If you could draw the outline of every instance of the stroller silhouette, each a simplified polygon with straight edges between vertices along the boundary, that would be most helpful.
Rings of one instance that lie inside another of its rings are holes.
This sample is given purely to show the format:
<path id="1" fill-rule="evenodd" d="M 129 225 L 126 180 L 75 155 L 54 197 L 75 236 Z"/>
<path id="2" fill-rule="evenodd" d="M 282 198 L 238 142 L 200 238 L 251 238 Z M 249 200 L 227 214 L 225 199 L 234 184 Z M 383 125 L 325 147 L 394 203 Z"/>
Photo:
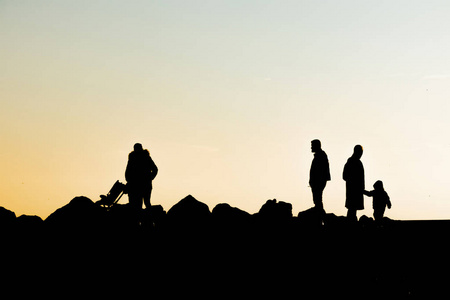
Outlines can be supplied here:
<path id="1" fill-rule="evenodd" d="M 101 200 L 100 200 L 95 203 L 101 206 L 109 209 L 110 208 L 119 201 L 122 196 L 127 193 L 126 189 L 126 185 L 122 183 L 117 180 L 114 184 L 110 190 L 107 195 L 100 195 Z"/>

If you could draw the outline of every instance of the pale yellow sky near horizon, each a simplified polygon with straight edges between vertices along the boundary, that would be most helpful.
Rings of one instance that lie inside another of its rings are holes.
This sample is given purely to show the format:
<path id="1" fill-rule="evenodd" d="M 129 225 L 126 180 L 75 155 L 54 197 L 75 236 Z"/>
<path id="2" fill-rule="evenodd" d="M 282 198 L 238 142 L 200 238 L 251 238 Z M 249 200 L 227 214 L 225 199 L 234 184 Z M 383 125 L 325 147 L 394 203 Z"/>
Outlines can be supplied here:
<path id="1" fill-rule="evenodd" d="M 35 214 L 44 218 L 76 196 L 84 195 L 95 201 L 109 190 L 115 180 L 123 181 L 127 157 L 135 142 L 140 142 L 149 150 L 160 171 L 154 182 L 152 204 L 162 204 L 166 210 L 188 194 L 212 207 L 225 202 L 254 214 L 268 198 L 293 203 L 294 214 L 313 206 L 308 177 L 311 162 L 310 141 L 319 138 L 329 158 L 332 178 L 324 192 L 325 210 L 345 216 L 345 183 L 342 179 L 343 166 L 357 143 L 363 145 L 367 190 L 378 180 L 382 180 L 394 206 L 385 215 L 395 219 L 450 219 L 448 172 L 450 165 L 450 144 L 445 133 L 450 129 L 450 35 L 450 3 L 443 1 L 107 1 L 43 1 L 0 1 L 0 100 L 0 138 L 2 145 L 0 152 L 0 205 L 21 214 Z M 372 216 L 371 198 L 365 198 L 365 209 L 357 214 Z"/>

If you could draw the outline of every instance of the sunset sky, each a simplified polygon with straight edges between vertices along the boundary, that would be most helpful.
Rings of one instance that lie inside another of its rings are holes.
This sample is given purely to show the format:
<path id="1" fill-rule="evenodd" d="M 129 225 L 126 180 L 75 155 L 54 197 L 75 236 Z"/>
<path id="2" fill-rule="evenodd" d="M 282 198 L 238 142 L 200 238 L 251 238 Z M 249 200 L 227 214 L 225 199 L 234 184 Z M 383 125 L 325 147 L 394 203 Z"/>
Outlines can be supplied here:
<path id="1" fill-rule="evenodd" d="M 266 200 L 275 198 L 292 204 L 294 215 L 313 206 L 308 180 L 311 159 L 310 140 L 320 139 L 329 159 L 332 179 L 324 191 L 324 210 L 345 216 L 345 183 L 342 179 L 343 166 L 357 143 L 364 147 L 363 162 L 366 174 L 366 190 L 377 180 L 382 180 L 392 202 L 392 209 L 385 214 L 394 219 L 450 219 L 450 33 L 450 1 L 381 1 L 300 1 L 261 0 L 161 1 L 46 1 L 0 1 L 0 165 L 0 205 L 21 214 L 40 215 L 43 219 L 76 196 L 83 195 L 95 201 L 118 180 L 125 182 L 124 173 L 128 155 L 136 141 L 148 148 L 159 169 L 152 196 L 152 204 L 161 204 L 166 210 L 189 193 L 212 208 L 223 201 L 253 214 Z M 372 216 L 372 198 L 365 197 L 365 210 L 357 213 Z"/>

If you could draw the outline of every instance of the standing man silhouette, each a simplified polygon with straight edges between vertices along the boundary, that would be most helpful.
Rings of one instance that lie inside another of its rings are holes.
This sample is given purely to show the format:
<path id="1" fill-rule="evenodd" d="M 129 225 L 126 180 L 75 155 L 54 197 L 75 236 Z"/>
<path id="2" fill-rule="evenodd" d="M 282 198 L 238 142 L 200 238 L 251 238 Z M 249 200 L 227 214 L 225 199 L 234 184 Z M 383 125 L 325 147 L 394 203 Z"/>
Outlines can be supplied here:
<path id="1" fill-rule="evenodd" d="M 321 148 L 321 144 L 320 140 L 316 139 L 311 142 L 311 150 L 314 154 L 314 158 L 311 165 L 310 171 L 309 184 L 311 188 L 313 197 L 313 201 L 316 208 L 323 212 L 323 202 L 322 195 L 327 182 L 331 180 L 329 165 L 329 162 L 326 154 Z"/>
<path id="2" fill-rule="evenodd" d="M 126 179 L 130 206 L 137 210 L 142 209 L 142 203 L 143 201 L 147 209 L 151 207 L 150 200 L 152 188 L 152 181 L 156 176 L 158 172 L 158 168 L 153 161 L 148 150 L 143 148 L 139 142 L 134 145 L 134 150 L 129 155 L 128 163 L 126 168 L 125 175 Z"/>
<path id="3" fill-rule="evenodd" d="M 346 182 L 346 201 L 345 205 L 348 210 L 347 218 L 352 221 L 357 221 L 357 210 L 363 210 L 364 208 L 363 194 L 365 189 L 364 168 L 362 163 L 360 159 L 363 153 L 363 149 L 361 145 L 356 145 L 354 148 L 354 153 L 348 160 L 344 167 L 343 174 L 343 178 Z"/>

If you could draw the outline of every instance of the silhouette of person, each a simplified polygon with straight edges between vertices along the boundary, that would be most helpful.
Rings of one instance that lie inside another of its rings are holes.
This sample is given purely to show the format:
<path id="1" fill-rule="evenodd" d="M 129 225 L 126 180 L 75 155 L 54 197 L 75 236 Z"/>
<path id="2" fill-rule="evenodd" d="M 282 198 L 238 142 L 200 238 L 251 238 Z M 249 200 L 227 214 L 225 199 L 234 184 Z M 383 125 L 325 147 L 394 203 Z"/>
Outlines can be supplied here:
<path id="1" fill-rule="evenodd" d="M 354 153 L 348 160 L 344 167 L 343 174 L 343 178 L 346 182 L 346 199 L 345 206 L 348 210 L 347 214 L 347 218 L 353 221 L 357 221 L 357 210 L 364 210 L 364 203 L 363 194 L 365 187 L 364 172 L 364 168 L 362 163 L 360 159 L 363 153 L 363 149 L 361 145 L 356 145 L 354 148 Z"/>
<path id="2" fill-rule="evenodd" d="M 321 148 L 321 144 L 320 140 L 316 139 L 311 142 L 311 152 L 314 153 L 314 158 L 311 165 L 310 171 L 309 184 L 311 188 L 312 192 L 313 200 L 316 208 L 323 211 L 323 202 L 322 195 L 327 182 L 331 180 L 329 165 L 329 162 L 326 154 Z"/>
<path id="3" fill-rule="evenodd" d="M 384 214 L 386 206 L 387 206 L 389 210 L 391 208 L 391 204 L 390 199 L 387 193 L 384 189 L 382 181 L 378 180 L 373 186 L 375 190 L 369 191 L 364 190 L 364 195 L 371 197 L 373 197 L 373 207 L 374 211 L 373 215 L 376 222 L 379 223 L 382 221 Z"/>
<path id="4" fill-rule="evenodd" d="M 129 198 L 129 202 L 132 207 L 136 209 L 142 209 L 142 203 L 143 201 L 147 209 L 151 207 L 150 200 L 152 188 L 152 181 L 156 176 L 158 172 L 158 169 L 151 157 L 149 151 L 143 148 L 139 142 L 134 145 L 134 150 L 129 155 L 128 161 L 125 173 L 125 178 L 127 182 L 127 187 Z"/>

